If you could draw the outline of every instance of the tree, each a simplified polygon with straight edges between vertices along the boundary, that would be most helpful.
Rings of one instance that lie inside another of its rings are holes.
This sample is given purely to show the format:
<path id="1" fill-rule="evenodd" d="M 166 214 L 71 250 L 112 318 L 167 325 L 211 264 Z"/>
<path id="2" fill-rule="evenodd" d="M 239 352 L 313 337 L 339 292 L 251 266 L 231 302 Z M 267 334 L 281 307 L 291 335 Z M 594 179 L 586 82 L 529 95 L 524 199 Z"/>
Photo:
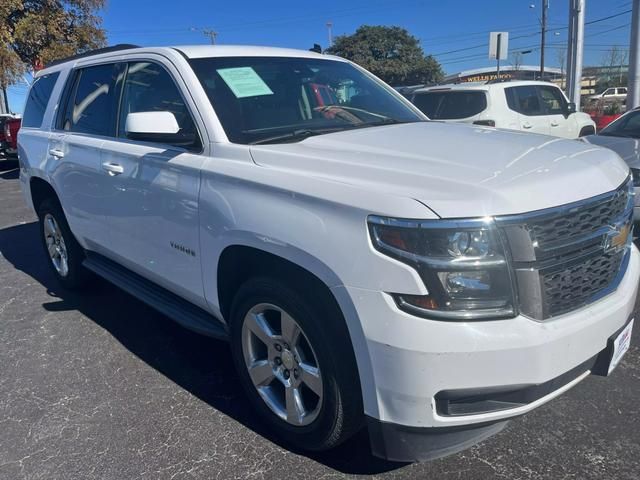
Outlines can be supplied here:
<path id="1" fill-rule="evenodd" d="M 614 46 L 606 51 L 602 58 L 601 64 L 606 71 L 606 77 L 603 76 L 598 83 L 600 89 L 605 89 L 611 86 L 623 85 L 622 81 L 623 79 L 623 65 L 627 62 L 628 54 L 627 50 L 622 49 L 617 46 Z"/>
<path id="2" fill-rule="evenodd" d="M 105 45 L 105 33 L 101 26 L 101 18 L 95 13 L 104 6 L 107 0 L 0 0 L 0 87 L 4 89 L 17 81 L 39 61 L 45 64 L 53 60 Z"/>
<path id="3" fill-rule="evenodd" d="M 353 35 L 346 35 L 337 37 L 333 46 L 327 49 L 327 53 L 338 55 L 354 62 L 370 71 L 391 85 L 406 85 L 438 82 L 442 80 L 443 74 L 440 64 L 431 56 L 425 56 L 417 38 L 409 34 L 407 30 L 399 27 L 373 26 L 362 25 Z"/>

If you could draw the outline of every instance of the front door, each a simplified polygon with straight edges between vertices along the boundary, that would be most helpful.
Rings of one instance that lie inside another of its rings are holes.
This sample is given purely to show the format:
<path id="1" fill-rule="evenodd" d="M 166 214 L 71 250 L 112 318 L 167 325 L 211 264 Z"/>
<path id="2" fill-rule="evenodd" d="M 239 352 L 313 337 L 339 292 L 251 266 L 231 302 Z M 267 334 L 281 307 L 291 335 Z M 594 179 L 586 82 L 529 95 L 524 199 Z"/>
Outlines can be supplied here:
<path id="1" fill-rule="evenodd" d="M 527 132 L 543 134 L 549 134 L 550 125 L 537 91 L 537 86 L 533 85 L 522 85 L 514 88 L 517 105 L 517 110 L 519 114 L 520 125 L 520 129 Z"/>
<path id="2" fill-rule="evenodd" d="M 200 180 L 200 168 L 203 162 L 201 137 L 191 144 L 172 145 L 129 140 L 125 129 L 127 114 L 139 112 L 170 111 L 175 117 L 182 133 L 198 133 L 193 118 L 168 68 L 154 62 L 129 62 L 125 78 L 118 121 L 117 138 L 106 140 L 102 147 L 101 163 L 102 173 L 109 185 L 110 195 L 106 216 L 112 243 L 111 250 L 114 258 L 132 270 L 195 303 L 204 305 L 200 260 L 198 202 Z"/>
<path id="3" fill-rule="evenodd" d="M 545 108 L 549 125 L 549 131 L 550 135 L 561 137 L 574 139 L 578 137 L 578 125 L 574 118 L 567 114 L 568 108 L 567 101 L 559 88 L 551 86 L 540 86 L 538 87 L 543 107 Z"/>

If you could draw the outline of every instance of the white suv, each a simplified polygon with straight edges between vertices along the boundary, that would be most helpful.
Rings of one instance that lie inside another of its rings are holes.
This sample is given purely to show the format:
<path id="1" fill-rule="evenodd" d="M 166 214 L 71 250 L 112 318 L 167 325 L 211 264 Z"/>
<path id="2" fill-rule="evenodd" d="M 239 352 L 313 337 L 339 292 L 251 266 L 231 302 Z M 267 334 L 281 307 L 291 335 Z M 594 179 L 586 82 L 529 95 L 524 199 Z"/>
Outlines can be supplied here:
<path id="1" fill-rule="evenodd" d="M 595 133 L 595 124 L 588 114 L 576 111 L 576 105 L 569 102 L 562 91 L 555 84 L 539 81 L 514 81 L 508 82 L 442 85 L 415 90 L 411 98 L 413 103 L 432 120 L 455 121 L 549 135 L 573 139 Z"/>
<path id="2" fill-rule="evenodd" d="M 590 96 L 589 98 L 591 101 L 604 100 L 625 100 L 627 96 L 627 87 L 611 87 L 598 94 Z"/>
<path id="3" fill-rule="evenodd" d="M 25 197 L 39 215 L 41 237 L 51 269 L 65 288 L 84 288 L 87 270 L 104 277 L 190 329 L 229 341 L 240 380 L 254 408 L 280 436 L 298 447 L 317 451 L 335 446 L 366 425 L 374 454 L 396 460 L 428 459 L 458 451 L 499 431 L 507 421 L 540 406 L 592 374 L 608 375 L 628 348 L 640 271 L 640 255 L 631 242 L 632 186 L 628 168 L 613 151 L 576 142 L 487 128 L 428 121 L 411 103 L 365 70 L 343 59 L 302 51 L 253 47 L 196 46 L 169 48 L 115 48 L 55 64 L 38 73 L 30 91 L 19 136 L 20 177 Z"/>

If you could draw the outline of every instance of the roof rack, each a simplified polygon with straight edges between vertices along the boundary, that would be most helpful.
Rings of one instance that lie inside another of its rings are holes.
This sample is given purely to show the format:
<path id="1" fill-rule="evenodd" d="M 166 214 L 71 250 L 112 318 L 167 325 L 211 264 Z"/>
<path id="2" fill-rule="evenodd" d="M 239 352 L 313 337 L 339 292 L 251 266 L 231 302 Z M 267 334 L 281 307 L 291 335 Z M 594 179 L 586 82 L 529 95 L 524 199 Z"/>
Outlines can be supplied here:
<path id="1" fill-rule="evenodd" d="M 54 61 L 46 65 L 46 68 L 67 62 L 73 60 L 100 54 L 135 48 L 139 48 L 139 45 L 129 44 L 117 44 L 117 45 L 96 49 L 91 50 L 81 53 L 60 59 Z"/>

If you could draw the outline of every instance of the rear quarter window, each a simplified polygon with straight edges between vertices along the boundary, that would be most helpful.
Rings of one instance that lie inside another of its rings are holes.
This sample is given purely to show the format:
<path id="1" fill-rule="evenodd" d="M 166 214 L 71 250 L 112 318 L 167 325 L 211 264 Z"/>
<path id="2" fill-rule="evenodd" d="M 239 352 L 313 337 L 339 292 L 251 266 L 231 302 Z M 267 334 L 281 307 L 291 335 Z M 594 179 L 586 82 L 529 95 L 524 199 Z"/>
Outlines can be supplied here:
<path id="1" fill-rule="evenodd" d="M 413 102 L 417 107 L 431 119 L 461 119 L 474 116 L 484 111 L 487 107 L 486 93 L 483 91 L 449 91 L 445 92 L 428 92 L 415 95 Z"/>
<path id="2" fill-rule="evenodd" d="M 44 115 L 54 87 L 60 72 L 56 72 L 48 75 L 44 75 L 37 78 L 31 88 L 28 96 L 23 115 L 22 127 L 33 127 L 37 128 L 41 127 Z"/>

